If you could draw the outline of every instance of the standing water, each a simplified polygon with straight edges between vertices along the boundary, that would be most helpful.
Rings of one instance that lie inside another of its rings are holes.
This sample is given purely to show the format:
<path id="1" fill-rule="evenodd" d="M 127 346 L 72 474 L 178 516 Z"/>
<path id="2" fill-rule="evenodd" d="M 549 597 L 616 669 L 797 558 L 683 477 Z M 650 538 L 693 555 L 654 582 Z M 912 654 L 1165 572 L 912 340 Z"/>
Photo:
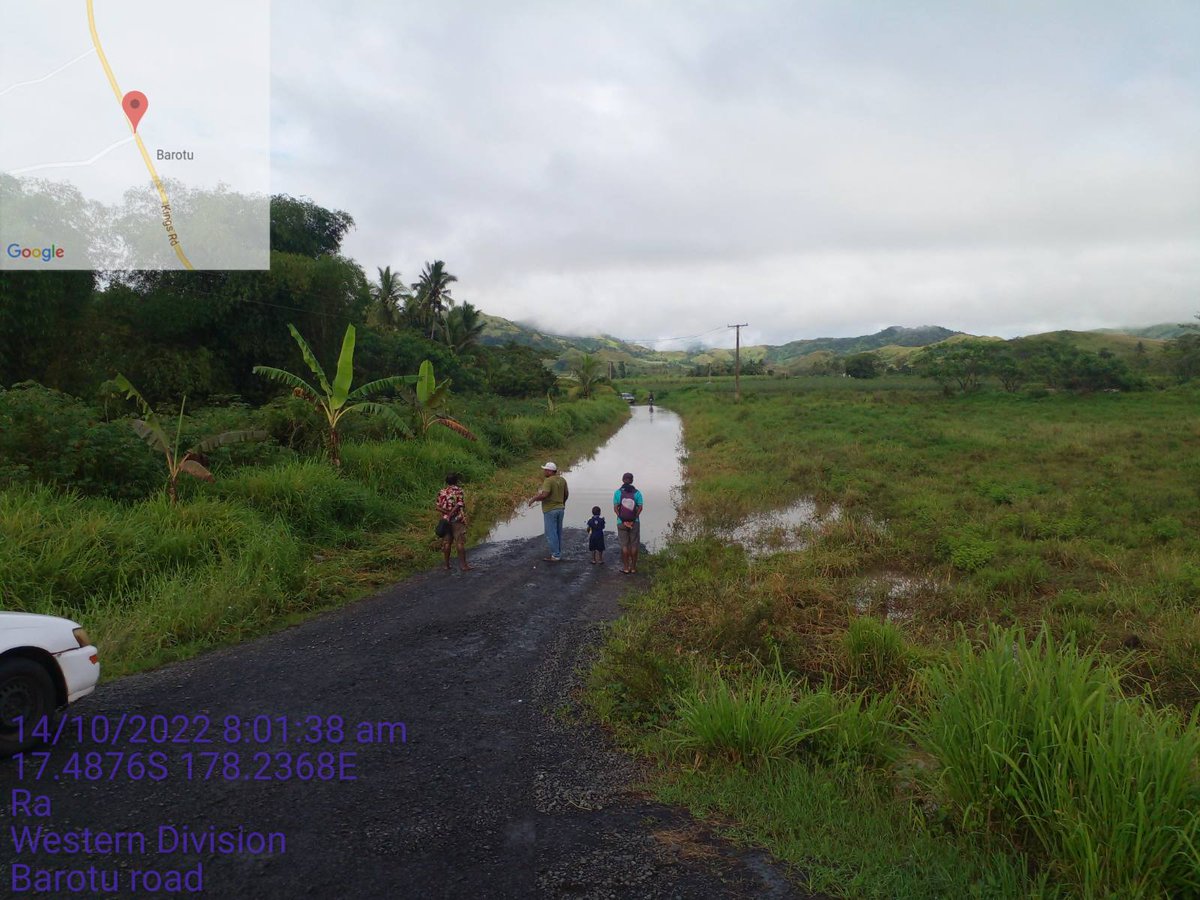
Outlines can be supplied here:
<path id="1" fill-rule="evenodd" d="M 559 470 L 568 482 L 569 491 L 564 528 L 584 528 L 594 506 L 599 506 L 609 532 L 615 532 L 617 518 L 613 512 L 613 494 L 620 485 L 623 472 L 633 472 L 635 485 L 644 495 L 644 509 L 640 517 L 642 542 L 650 552 L 661 547 L 676 518 L 679 490 L 682 483 L 682 424 L 678 415 L 665 409 L 639 406 L 631 408 L 632 418 L 597 451 L 568 470 Z M 486 539 L 490 542 L 532 537 L 543 534 L 543 519 L 539 503 L 530 508 L 523 504 L 513 518 L 496 526 Z M 531 471 L 529 497 L 540 488 L 540 476 Z M 609 546 L 616 547 L 615 533 L 610 535 Z"/>

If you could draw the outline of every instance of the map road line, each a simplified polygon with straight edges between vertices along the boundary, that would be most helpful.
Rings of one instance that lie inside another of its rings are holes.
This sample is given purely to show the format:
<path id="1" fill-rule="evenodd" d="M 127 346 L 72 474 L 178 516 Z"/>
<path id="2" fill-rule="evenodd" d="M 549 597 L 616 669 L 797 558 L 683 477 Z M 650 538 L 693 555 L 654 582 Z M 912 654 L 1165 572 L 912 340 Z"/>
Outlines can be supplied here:
<path id="1" fill-rule="evenodd" d="M 37 171 L 48 169 L 71 168 L 83 167 L 91 165 L 110 152 L 117 148 L 133 142 L 133 136 L 116 142 L 86 160 L 70 162 L 38 164 L 8 171 L 10 175 L 22 175 Z"/>
<path id="2" fill-rule="evenodd" d="M 126 121 L 130 128 L 161 200 L 163 212 L 163 223 L 171 239 L 172 247 L 185 269 L 191 270 L 195 268 L 184 252 L 182 244 L 172 226 L 170 202 L 161 179 L 158 174 L 140 136 L 126 116 Z M 94 47 L 111 87 L 124 115 L 123 102 L 124 96 L 103 50 L 95 23 L 94 0 L 87 0 L 87 9 L 89 28 Z"/>
<path id="3" fill-rule="evenodd" d="M 92 48 L 44 76 L 31 80 L 12 84 L 0 91 L 0 97 L 20 88 L 35 85 L 46 81 L 95 52 L 95 48 Z"/>

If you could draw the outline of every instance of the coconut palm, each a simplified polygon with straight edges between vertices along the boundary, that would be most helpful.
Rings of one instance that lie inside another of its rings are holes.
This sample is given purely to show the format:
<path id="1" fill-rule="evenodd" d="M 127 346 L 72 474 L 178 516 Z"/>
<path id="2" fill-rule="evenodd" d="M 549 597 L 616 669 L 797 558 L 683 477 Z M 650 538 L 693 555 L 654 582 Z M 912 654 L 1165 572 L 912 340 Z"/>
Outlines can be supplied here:
<path id="1" fill-rule="evenodd" d="M 378 283 L 371 288 L 373 302 L 372 317 L 375 323 L 393 328 L 398 327 L 402 319 L 405 306 L 409 295 L 399 273 L 395 272 L 389 266 L 378 269 Z"/>
<path id="2" fill-rule="evenodd" d="M 589 354 L 584 353 L 571 363 L 570 373 L 579 384 L 578 395 L 583 398 L 590 398 L 596 386 L 607 380 L 601 360 Z"/>
<path id="3" fill-rule="evenodd" d="M 299 347 L 305 362 L 317 379 L 320 389 L 315 388 L 298 376 L 284 370 L 265 366 L 254 366 L 253 372 L 292 388 L 294 393 L 310 402 L 325 415 L 329 430 L 327 438 L 331 462 L 336 468 L 341 466 L 339 424 L 346 415 L 354 413 L 379 415 L 401 430 L 407 431 L 407 426 L 389 407 L 365 399 L 372 395 L 400 385 L 411 385 L 417 383 L 417 376 L 391 376 L 368 383 L 351 392 L 356 331 L 353 325 L 347 326 L 334 380 L 330 382 L 311 348 L 293 325 L 289 324 L 288 328 Z"/>
<path id="4" fill-rule="evenodd" d="M 453 308 L 446 314 L 443 332 L 446 344 L 457 354 L 477 343 L 485 327 L 481 312 L 469 302 Z"/>
<path id="5" fill-rule="evenodd" d="M 434 340 L 435 330 L 445 311 L 454 305 L 449 285 L 457 280 L 456 276 L 447 272 L 443 261 L 437 260 L 432 263 L 426 263 L 419 281 L 411 285 L 417 299 L 416 305 L 430 330 L 429 335 L 430 340 Z"/>

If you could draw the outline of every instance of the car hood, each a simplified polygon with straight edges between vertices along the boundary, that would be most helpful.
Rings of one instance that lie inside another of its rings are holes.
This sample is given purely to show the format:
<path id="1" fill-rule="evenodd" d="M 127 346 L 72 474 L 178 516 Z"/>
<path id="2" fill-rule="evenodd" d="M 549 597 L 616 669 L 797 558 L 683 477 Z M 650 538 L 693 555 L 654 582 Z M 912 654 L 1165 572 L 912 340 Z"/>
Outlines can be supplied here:
<path id="1" fill-rule="evenodd" d="M 42 629 L 62 627 L 72 630 L 81 626 L 72 620 L 61 617 L 30 613 L 16 612 L 0 612 L 0 630 L 15 630 Z"/>

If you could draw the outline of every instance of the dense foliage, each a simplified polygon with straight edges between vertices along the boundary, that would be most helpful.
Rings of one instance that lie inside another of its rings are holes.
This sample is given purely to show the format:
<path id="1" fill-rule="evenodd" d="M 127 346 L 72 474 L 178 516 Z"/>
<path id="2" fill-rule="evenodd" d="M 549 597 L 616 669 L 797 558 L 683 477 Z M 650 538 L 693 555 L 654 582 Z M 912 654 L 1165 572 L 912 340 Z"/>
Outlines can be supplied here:
<path id="1" fill-rule="evenodd" d="M 431 359 L 440 377 L 450 378 L 457 393 L 490 391 L 489 374 L 496 371 L 499 391 L 511 396 L 542 396 L 548 388 L 542 360 L 532 355 L 516 355 L 479 347 L 480 313 L 469 303 L 455 305 L 447 285 L 456 280 L 441 260 L 428 265 L 410 297 L 390 270 L 380 270 L 380 284 L 372 284 L 358 264 L 340 254 L 342 240 L 354 223 L 348 213 L 326 210 L 308 200 L 279 196 L 272 199 L 272 248 L 270 270 L 227 272 L 158 271 L 123 273 L 0 273 L 0 388 L 30 380 L 80 397 L 95 399 L 100 386 L 120 371 L 153 403 L 177 403 L 182 396 L 201 401 L 233 396 L 260 403 L 279 391 L 250 372 L 256 364 L 290 370 L 299 360 L 287 326 L 292 325 L 305 335 L 318 359 L 328 366 L 337 357 L 347 325 L 360 328 L 358 369 L 365 381 L 401 372 L 414 373 L 422 360 Z"/>
<path id="2" fill-rule="evenodd" d="M 995 378 L 1007 392 L 1014 392 L 1031 383 L 1049 389 L 1083 392 L 1102 390 L 1129 390 L 1144 387 L 1144 379 L 1134 373 L 1127 364 L 1105 348 L 1094 354 L 1063 341 L 1020 339 L 1013 341 L 962 341 L 935 345 L 921 352 L 911 363 L 911 371 L 935 379 L 949 392 L 956 389 L 965 393 L 979 389 L 987 378 Z"/>

